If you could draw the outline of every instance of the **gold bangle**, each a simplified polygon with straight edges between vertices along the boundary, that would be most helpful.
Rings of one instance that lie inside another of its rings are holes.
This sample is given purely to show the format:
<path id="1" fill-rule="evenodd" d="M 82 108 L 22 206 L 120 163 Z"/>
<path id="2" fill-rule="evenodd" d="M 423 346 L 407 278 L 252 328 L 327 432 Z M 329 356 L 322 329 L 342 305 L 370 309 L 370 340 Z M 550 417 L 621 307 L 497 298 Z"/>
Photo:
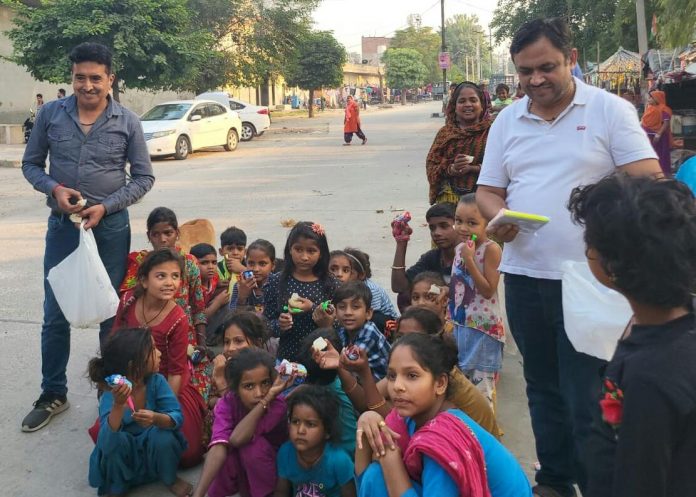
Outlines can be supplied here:
<path id="1" fill-rule="evenodd" d="M 356 379 L 355 382 L 353 386 L 350 389 L 346 390 L 345 391 L 346 394 L 350 394 L 358 385 L 359 382 Z"/>
<path id="2" fill-rule="evenodd" d="M 386 404 L 386 399 L 384 398 L 382 398 L 381 402 L 379 402 L 376 404 L 372 405 L 368 405 L 368 410 L 375 410 L 380 408 Z"/>
<path id="3" fill-rule="evenodd" d="M 394 270 L 404 270 L 407 268 L 404 266 L 392 266 L 391 269 Z"/>

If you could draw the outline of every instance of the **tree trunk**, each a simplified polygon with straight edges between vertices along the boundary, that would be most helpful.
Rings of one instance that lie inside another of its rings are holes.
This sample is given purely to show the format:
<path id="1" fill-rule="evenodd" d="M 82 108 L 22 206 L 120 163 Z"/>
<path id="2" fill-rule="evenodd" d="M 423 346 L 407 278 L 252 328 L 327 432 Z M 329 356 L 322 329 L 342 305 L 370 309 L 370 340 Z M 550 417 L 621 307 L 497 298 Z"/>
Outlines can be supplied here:
<path id="1" fill-rule="evenodd" d="M 401 99 L 400 97 L 401 103 L 401 105 L 406 105 L 406 103 L 407 89 L 402 89 L 401 94 Z"/>
<path id="2" fill-rule="evenodd" d="M 115 101 L 120 103 L 120 96 L 119 81 L 120 81 L 118 77 L 115 77 L 114 82 L 112 86 L 112 89 L 113 97 Z"/>
<path id="3" fill-rule="evenodd" d="M 310 88 L 309 93 L 309 100 L 308 104 L 309 112 L 309 118 L 313 118 L 314 116 L 314 103 L 313 105 L 314 97 L 314 90 Z"/>

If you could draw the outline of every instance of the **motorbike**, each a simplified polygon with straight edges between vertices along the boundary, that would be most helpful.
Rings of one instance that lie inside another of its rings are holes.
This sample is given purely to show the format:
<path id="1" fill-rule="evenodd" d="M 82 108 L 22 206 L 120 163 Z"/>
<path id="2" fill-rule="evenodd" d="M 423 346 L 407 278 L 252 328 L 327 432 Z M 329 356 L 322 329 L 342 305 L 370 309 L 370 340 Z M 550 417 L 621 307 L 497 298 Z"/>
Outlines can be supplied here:
<path id="1" fill-rule="evenodd" d="M 24 143 L 28 143 L 34 124 L 36 115 L 34 111 L 30 109 L 30 115 L 24 122 L 22 127 L 24 136 Z"/>

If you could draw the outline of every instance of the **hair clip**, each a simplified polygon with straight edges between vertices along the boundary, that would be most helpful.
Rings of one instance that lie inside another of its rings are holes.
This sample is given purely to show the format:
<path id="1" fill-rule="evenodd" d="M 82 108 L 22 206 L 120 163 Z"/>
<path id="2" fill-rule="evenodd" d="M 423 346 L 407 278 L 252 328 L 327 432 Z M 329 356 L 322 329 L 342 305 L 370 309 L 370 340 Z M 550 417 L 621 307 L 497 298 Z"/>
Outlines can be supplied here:
<path id="1" fill-rule="evenodd" d="M 311 226 L 312 231 L 318 235 L 320 236 L 324 236 L 325 235 L 325 231 L 322 225 L 318 223 L 313 223 Z"/>

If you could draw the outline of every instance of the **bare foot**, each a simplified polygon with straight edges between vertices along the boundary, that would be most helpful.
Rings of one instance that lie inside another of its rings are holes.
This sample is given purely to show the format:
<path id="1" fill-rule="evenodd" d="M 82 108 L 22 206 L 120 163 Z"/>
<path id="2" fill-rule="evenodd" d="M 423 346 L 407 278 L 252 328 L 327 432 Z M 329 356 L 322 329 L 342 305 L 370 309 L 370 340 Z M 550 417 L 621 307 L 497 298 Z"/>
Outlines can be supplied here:
<path id="1" fill-rule="evenodd" d="M 192 493 L 193 489 L 192 485 L 188 482 L 178 477 L 177 478 L 174 484 L 173 484 L 168 487 L 171 493 L 177 497 L 189 497 Z"/>

